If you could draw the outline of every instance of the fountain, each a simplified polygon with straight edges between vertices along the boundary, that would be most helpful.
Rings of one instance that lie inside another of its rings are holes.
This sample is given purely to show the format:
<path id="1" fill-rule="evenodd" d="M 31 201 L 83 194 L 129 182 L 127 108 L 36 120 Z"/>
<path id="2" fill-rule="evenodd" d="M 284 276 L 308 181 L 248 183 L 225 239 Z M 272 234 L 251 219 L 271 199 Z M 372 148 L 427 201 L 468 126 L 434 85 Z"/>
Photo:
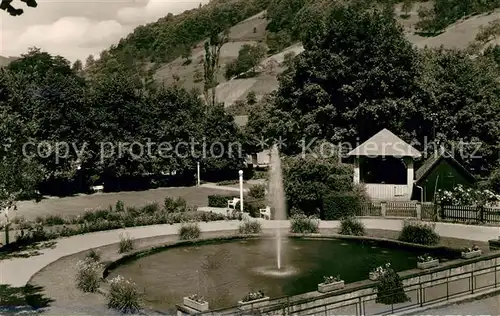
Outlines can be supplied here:
<path id="1" fill-rule="evenodd" d="M 282 267 L 281 257 L 282 249 L 281 227 L 280 226 L 281 221 L 286 220 L 286 213 L 285 198 L 281 165 L 281 161 L 277 145 L 274 145 L 271 150 L 270 157 L 269 186 L 269 201 L 274 211 L 274 219 L 278 221 L 278 224 L 276 230 L 276 252 L 277 268 L 279 272 Z"/>

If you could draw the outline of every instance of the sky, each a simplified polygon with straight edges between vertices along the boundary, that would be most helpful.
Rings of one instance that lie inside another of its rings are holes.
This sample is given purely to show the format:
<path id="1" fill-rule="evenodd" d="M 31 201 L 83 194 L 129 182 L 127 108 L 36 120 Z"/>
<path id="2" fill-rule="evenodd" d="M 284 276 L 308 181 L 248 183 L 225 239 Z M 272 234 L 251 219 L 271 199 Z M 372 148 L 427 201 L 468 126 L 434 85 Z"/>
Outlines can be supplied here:
<path id="1" fill-rule="evenodd" d="M 14 7 L 24 9 L 24 15 L 13 17 L 4 11 L 0 11 L 0 56 L 17 56 L 28 51 L 28 47 L 36 47 L 55 55 L 61 55 L 73 62 L 77 59 L 84 61 L 90 53 L 97 57 L 101 51 L 116 43 L 139 25 L 155 21 L 169 13 L 178 14 L 186 10 L 198 7 L 200 3 L 205 4 L 209 0 L 38 0 L 38 8 L 29 8 L 19 0 L 12 1 Z"/>

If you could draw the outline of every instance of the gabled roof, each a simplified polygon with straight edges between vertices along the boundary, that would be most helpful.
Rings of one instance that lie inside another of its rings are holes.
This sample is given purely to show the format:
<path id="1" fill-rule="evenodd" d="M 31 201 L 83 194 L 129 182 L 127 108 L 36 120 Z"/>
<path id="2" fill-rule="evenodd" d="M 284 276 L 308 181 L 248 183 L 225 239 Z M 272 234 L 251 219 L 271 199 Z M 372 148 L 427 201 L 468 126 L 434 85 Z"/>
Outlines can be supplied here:
<path id="1" fill-rule="evenodd" d="M 427 176 L 431 172 L 433 168 L 439 164 L 442 159 L 445 159 L 464 175 L 466 177 L 470 179 L 468 180 L 474 181 L 476 180 L 474 176 L 463 166 L 455 159 L 454 159 L 452 154 L 447 151 L 442 147 L 439 152 L 437 152 L 427 159 L 424 163 L 415 173 L 415 181 L 418 182 Z"/>
<path id="2" fill-rule="evenodd" d="M 409 157 L 417 158 L 421 156 L 420 152 L 387 129 L 383 129 L 372 137 L 350 152 L 349 151 L 348 156 L 367 156 L 374 157 L 378 156 Z"/>

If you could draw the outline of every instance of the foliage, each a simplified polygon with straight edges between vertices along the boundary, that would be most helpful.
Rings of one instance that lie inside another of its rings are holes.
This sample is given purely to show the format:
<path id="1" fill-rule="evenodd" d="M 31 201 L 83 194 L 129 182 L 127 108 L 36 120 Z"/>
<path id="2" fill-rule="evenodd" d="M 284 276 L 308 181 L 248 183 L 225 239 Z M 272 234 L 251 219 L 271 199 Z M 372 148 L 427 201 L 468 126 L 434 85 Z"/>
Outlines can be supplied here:
<path id="1" fill-rule="evenodd" d="M 363 223 L 355 217 L 351 216 L 352 217 L 346 217 L 341 220 L 340 231 L 338 232 L 342 235 L 363 236 L 365 232 L 365 227 Z"/>
<path id="2" fill-rule="evenodd" d="M 410 299 L 405 293 L 402 281 L 396 271 L 389 266 L 386 270 L 380 277 L 377 284 L 377 292 L 376 303 L 380 303 L 388 305 L 402 303 L 410 301 Z"/>
<path id="3" fill-rule="evenodd" d="M 201 234 L 201 230 L 198 223 L 194 222 L 190 222 L 192 223 L 182 223 L 182 224 L 179 230 L 179 239 L 182 240 L 190 240 L 197 239 L 199 238 Z"/>
<path id="4" fill-rule="evenodd" d="M 362 207 L 364 206 L 367 200 L 363 194 L 363 192 L 355 191 L 354 192 L 342 193 L 341 194 L 335 193 L 331 193 L 326 195 L 324 199 L 324 220 L 336 220 L 340 219 L 344 217 L 351 217 L 356 215 L 361 214 Z"/>
<path id="5" fill-rule="evenodd" d="M 266 185 L 264 184 L 259 184 L 255 185 L 252 185 L 254 186 L 250 187 L 248 195 L 251 197 L 258 199 L 262 199 L 265 198 L 266 194 Z"/>
<path id="6" fill-rule="evenodd" d="M 488 180 L 488 185 L 491 190 L 497 194 L 500 194 L 500 167 L 497 167 L 496 170 L 493 171 Z"/>
<path id="7" fill-rule="evenodd" d="M 318 233 L 319 231 L 319 221 L 317 218 L 313 217 L 308 217 L 305 215 L 298 214 L 291 218 L 291 226 L 290 230 L 292 233 L 307 234 L 314 233 Z"/>
<path id="8" fill-rule="evenodd" d="M 86 258 L 93 260 L 97 262 L 99 262 L 101 257 L 99 251 L 93 248 L 87 253 Z"/>
<path id="9" fill-rule="evenodd" d="M 228 205 L 228 200 L 232 200 L 233 198 L 237 198 L 237 196 L 216 195 L 209 195 L 208 198 L 208 206 L 211 207 L 227 207 Z"/>
<path id="10" fill-rule="evenodd" d="M 405 220 L 403 227 L 398 238 L 400 241 L 418 244 L 425 245 L 435 245 L 439 243 L 440 237 L 435 231 L 435 223 L 427 223 L 418 221 L 410 220 Z"/>
<path id="11" fill-rule="evenodd" d="M 225 77 L 228 80 L 235 76 L 251 71 L 252 74 L 255 74 L 255 68 L 265 56 L 267 49 L 262 44 L 258 44 L 254 45 L 244 44 L 241 48 L 238 53 L 237 59 L 231 62 L 226 65 Z"/>
<path id="12" fill-rule="evenodd" d="M 121 233 L 120 237 L 119 248 L 119 253 L 126 253 L 132 251 L 134 248 L 134 240 L 127 235 L 122 235 Z"/>
<path id="13" fill-rule="evenodd" d="M 262 231 L 262 226 L 260 222 L 254 220 L 254 221 L 245 220 L 239 227 L 239 233 L 242 234 L 260 234 Z"/>
<path id="14" fill-rule="evenodd" d="M 266 207 L 266 203 L 265 199 L 261 198 L 256 198 L 249 196 L 244 200 L 244 212 L 249 213 L 250 216 L 254 218 L 260 218 L 260 209 L 262 209 Z M 234 209 L 239 210 L 240 206 L 240 202 L 239 201 Z"/>
<path id="15" fill-rule="evenodd" d="M 418 256 L 417 258 L 418 262 L 423 263 L 432 261 L 437 260 L 431 256 L 427 254 L 422 255 L 424 256 Z"/>
<path id="16" fill-rule="evenodd" d="M 387 263 L 383 266 L 381 266 L 377 267 L 370 272 L 375 275 L 376 279 L 378 280 L 387 273 L 391 266 L 391 264 L 389 263 Z"/>
<path id="17" fill-rule="evenodd" d="M 228 37 L 229 33 L 226 29 L 222 35 L 221 35 L 214 31 L 210 36 L 209 40 L 205 42 L 204 49 L 205 47 L 204 64 L 204 90 L 205 100 L 208 105 L 213 106 L 217 105 L 216 98 L 216 91 L 215 89 L 218 84 L 217 80 L 218 76 L 219 66 L 220 51 L 223 45 L 228 41 Z M 209 95 L 209 91 L 211 91 L 211 95 Z"/>
<path id="18" fill-rule="evenodd" d="M 171 213 L 184 212 L 188 210 L 190 209 L 187 205 L 187 201 L 181 197 L 177 197 L 174 201 L 174 199 L 170 197 L 166 197 L 164 200 L 164 208 L 167 213 Z"/>
<path id="19" fill-rule="evenodd" d="M 242 302 L 247 302 L 263 298 L 265 297 L 265 294 L 260 290 L 256 292 L 254 292 L 248 293 L 242 300 Z"/>
<path id="20" fill-rule="evenodd" d="M 109 281 L 110 287 L 108 295 L 108 307 L 119 311 L 124 314 L 134 314 L 140 311 L 142 301 L 136 285 L 131 281 L 126 279 L 119 275 Z"/>
<path id="21" fill-rule="evenodd" d="M 500 194 L 496 194 L 489 190 L 485 190 L 470 188 L 464 188 L 460 183 L 450 191 L 446 190 L 438 190 L 437 195 L 437 201 L 442 205 L 456 205 L 469 206 L 473 205 L 482 207 L 487 206 L 493 206 L 500 202 Z"/>
<path id="22" fill-rule="evenodd" d="M 288 206 L 291 208 L 295 207 L 304 211 L 305 215 L 320 215 L 324 219 L 326 211 L 325 207 L 332 207 L 326 203 L 327 196 L 337 193 L 340 194 L 349 194 L 354 190 L 354 186 L 352 182 L 352 166 L 345 164 L 339 163 L 334 159 L 327 157 L 316 157 L 312 154 L 303 157 L 302 155 L 287 157 L 283 160 L 283 174 L 286 198 Z"/>
<path id="23" fill-rule="evenodd" d="M 205 300 L 202 296 L 198 296 L 197 294 L 193 294 L 187 297 L 189 298 L 189 299 L 199 303 L 208 303 Z"/>
<path id="24" fill-rule="evenodd" d="M 87 259 L 79 261 L 77 264 L 76 287 L 80 290 L 84 292 L 89 292 L 93 293 L 97 291 L 100 287 L 101 277 L 103 269 L 102 265 L 95 260 L 91 258 L 87 258 Z"/>
<path id="25" fill-rule="evenodd" d="M 1 0 L 0 7 L 0 9 L 4 10 L 12 16 L 18 16 L 23 14 L 24 10 L 20 8 L 16 8 L 12 6 L 11 2 L 13 1 L 11 0 Z M 25 2 L 28 7 L 37 7 L 37 1 L 35 0 L 24 0 L 21 2 Z"/>
<path id="26" fill-rule="evenodd" d="M 329 284 L 341 281 L 341 280 L 340 276 L 324 276 L 323 279 L 323 284 Z"/>
<path id="27" fill-rule="evenodd" d="M 477 245 L 473 245 L 473 246 L 469 248 L 467 247 L 463 249 L 463 252 L 467 253 L 470 252 L 479 251 L 480 249 Z"/>
<path id="28" fill-rule="evenodd" d="M 425 32 L 436 33 L 442 30 L 462 18 L 483 13 L 488 12 L 500 7 L 500 1 L 496 0 L 487 1 L 475 0 L 435 0 L 431 10 L 421 12 L 420 15 L 421 19 L 417 24 L 417 28 L 418 28 Z"/>

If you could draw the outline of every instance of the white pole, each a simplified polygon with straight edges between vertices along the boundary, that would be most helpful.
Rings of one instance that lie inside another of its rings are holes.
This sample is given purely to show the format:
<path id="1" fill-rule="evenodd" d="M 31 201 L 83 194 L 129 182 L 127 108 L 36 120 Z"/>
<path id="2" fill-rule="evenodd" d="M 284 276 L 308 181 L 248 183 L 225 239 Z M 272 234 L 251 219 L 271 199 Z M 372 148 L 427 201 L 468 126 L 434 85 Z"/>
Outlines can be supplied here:
<path id="1" fill-rule="evenodd" d="M 239 170 L 239 174 L 240 192 L 240 211 L 243 212 L 243 171 L 241 170 Z"/>
<path id="2" fill-rule="evenodd" d="M 197 162 L 197 186 L 200 186 L 200 162 Z"/>

